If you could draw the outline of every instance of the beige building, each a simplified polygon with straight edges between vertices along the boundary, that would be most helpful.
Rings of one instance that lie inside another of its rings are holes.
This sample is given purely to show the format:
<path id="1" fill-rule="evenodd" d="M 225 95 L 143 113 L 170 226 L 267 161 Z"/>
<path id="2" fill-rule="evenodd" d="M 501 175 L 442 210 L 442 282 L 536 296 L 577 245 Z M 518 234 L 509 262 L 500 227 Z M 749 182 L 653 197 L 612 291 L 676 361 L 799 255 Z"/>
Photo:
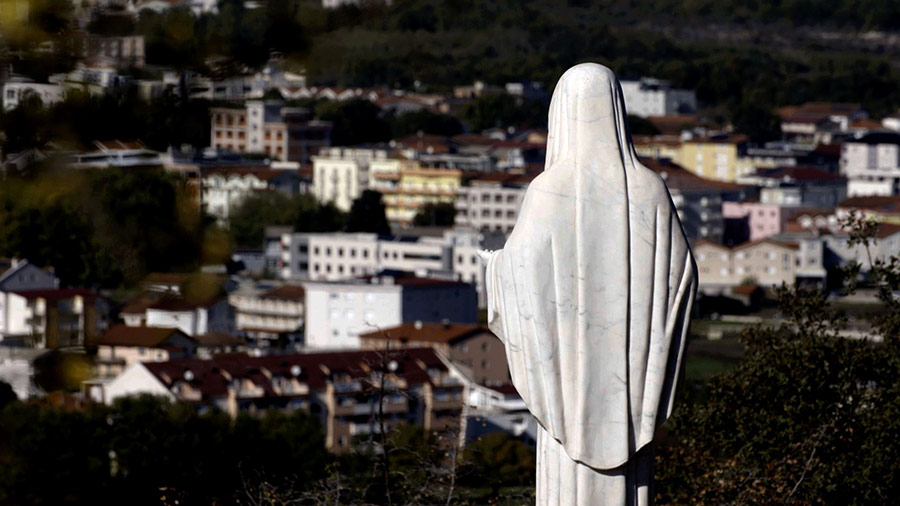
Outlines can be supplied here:
<path id="1" fill-rule="evenodd" d="M 432 347 L 455 364 L 462 367 L 467 376 L 479 384 L 493 386 L 508 384 L 511 380 L 508 370 L 504 345 L 485 325 L 470 324 L 408 322 L 398 326 L 360 335 L 361 348 L 375 350 L 399 349 L 425 347 Z"/>
<path id="2" fill-rule="evenodd" d="M 386 216 L 393 224 L 410 225 L 418 212 L 427 204 L 454 204 L 462 182 L 462 170 L 450 168 L 436 168 L 422 167 L 418 161 L 395 158 L 373 160 L 370 165 L 370 188 L 382 192 L 386 210 Z"/>
<path id="3" fill-rule="evenodd" d="M 196 353 L 197 341 L 176 328 L 130 327 L 120 324 L 112 327 L 97 342 L 97 354 L 95 362 L 96 374 L 101 378 L 118 376 L 130 365 L 137 362 L 161 362 L 174 359 L 191 357 Z"/>
<path id="4" fill-rule="evenodd" d="M 702 239 L 694 242 L 693 251 L 698 267 L 699 275 L 699 287 L 702 292 L 711 295 L 727 294 L 740 285 L 753 284 L 766 288 L 779 286 L 783 283 L 792 284 L 798 279 L 798 275 L 815 273 L 823 279 L 825 273 L 822 267 L 823 251 L 822 246 L 801 249 L 801 245 L 795 242 L 781 242 L 769 239 L 749 242 L 730 248 L 721 244 Z"/>
<path id="5" fill-rule="evenodd" d="M 303 324 L 304 308 L 304 291 L 302 286 L 290 285 L 285 285 L 260 294 L 246 294 L 234 293 L 229 296 L 229 301 L 235 309 L 237 331 L 254 338 L 271 339 L 277 338 L 281 334 L 298 333 Z"/>

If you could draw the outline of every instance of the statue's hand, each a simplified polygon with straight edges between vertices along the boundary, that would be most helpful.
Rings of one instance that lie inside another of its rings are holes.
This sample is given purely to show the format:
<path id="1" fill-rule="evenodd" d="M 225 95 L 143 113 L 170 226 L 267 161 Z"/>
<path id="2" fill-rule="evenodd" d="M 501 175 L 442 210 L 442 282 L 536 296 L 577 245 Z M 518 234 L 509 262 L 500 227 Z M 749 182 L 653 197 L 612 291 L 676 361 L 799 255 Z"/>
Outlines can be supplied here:
<path id="1" fill-rule="evenodd" d="M 480 258 L 483 264 L 486 265 L 488 262 L 493 252 L 494 251 L 488 250 L 477 250 L 477 254 Z"/>

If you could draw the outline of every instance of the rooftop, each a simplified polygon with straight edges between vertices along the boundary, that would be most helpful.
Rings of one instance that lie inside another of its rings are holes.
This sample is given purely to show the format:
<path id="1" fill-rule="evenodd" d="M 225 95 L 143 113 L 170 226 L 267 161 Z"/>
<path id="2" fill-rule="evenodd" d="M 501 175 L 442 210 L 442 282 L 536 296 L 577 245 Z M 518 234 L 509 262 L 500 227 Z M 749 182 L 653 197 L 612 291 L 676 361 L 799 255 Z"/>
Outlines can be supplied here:
<path id="1" fill-rule="evenodd" d="M 398 341 L 449 343 L 472 336 L 491 332 L 486 325 L 472 324 L 447 324 L 437 323 L 409 322 L 401 325 L 359 335 L 360 339 L 386 339 Z"/>
<path id="2" fill-rule="evenodd" d="M 205 397 L 225 395 L 234 378 L 248 380 L 264 391 L 266 396 L 280 395 L 273 379 L 278 378 L 295 378 L 312 389 L 323 389 L 326 384 L 341 380 L 346 381 L 370 380 L 373 371 L 379 370 L 386 363 L 397 362 L 393 373 L 410 384 L 420 384 L 433 383 L 428 369 L 447 372 L 446 366 L 431 348 L 415 348 L 388 352 L 374 351 L 342 351 L 253 357 L 238 353 L 218 355 L 209 360 L 189 359 L 142 364 L 165 385 L 170 388 L 178 381 L 185 381 Z"/>
<path id="3" fill-rule="evenodd" d="M 119 324 L 112 327 L 95 343 L 99 345 L 118 346 L 147 347 L 161 347 L 171 338 L 179 335 L 188 339 L 192 339 L 177 328 L 145 327 L 133 327 Z"/>

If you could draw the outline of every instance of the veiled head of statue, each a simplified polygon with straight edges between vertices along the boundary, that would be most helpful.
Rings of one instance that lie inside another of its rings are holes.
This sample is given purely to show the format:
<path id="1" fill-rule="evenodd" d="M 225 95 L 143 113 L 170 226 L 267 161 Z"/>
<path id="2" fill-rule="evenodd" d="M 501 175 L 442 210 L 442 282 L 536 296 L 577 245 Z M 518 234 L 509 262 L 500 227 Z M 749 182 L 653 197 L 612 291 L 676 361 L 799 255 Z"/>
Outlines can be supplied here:
<path id="1" fill-rule="evenodd" d="M 550 106 L 546 168 L 563 159 L 573 159 L 587 154 L 595 160 L 599 152 L 621 160 L 630 149 L 625 124 L 624 104 L 615 74 L 605 66 L 593 63 L 584 63 L 571 68 L 562 75 L 554 91 Z M 587 141 L 594 148 L 588 150 Z"/>

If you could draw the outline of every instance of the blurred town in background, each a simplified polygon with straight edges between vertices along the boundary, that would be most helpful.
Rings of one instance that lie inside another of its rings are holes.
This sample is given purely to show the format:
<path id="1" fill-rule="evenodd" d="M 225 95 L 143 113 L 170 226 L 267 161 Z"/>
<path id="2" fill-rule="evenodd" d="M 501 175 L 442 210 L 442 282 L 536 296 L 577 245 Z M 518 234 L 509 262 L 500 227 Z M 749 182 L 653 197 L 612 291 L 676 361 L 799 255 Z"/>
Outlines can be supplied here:
<path id="1" fill-rule="evenodd" d="M 68 412 L 114 409 L 145 393 L 190 405 L 197 416 L 266 417 L 303 411 L 320 426 L 321 445 L 334 455 L 387 447 L 386 433 L 405 424 L 438 437 L 440 450 L 458 449 L 495 432 L 495 464 L 466 464 L 479 473 L 496 472 L 505 457 L 520 466 L 491 484 L 527 487 L 533 478 L 526 455 L 537 427 L 510 382 L 503 345 L 486 326 L 484 272 L 476 251 L 502 248 L 530 183 L 544 168 L 549 96 L 561 71 L 580 61 L 597 61 L 614 68 L 621 80 L 634 145 L 642 163 L 665 180 L 698 264 L 700 289 L 686 373 L 690 385 L 735 365 L 744 352 L 736 336 L 747 326 L 784 322 L 773 291 L 784 284 L 814 290 L 849 312 L 844 338 L 874 337 L 864 315 L 881 307 L 875 289 L 845 292 L 842 267 L 858 263 L 863 270 L 900 252 L 900 40 L 900 9 L 889 2 L 848 2 L 843 6 L 805 8 L 804 2 L 639 2 L 627 8 L 614 2 L 533 2 L 289 0 L 0 0 L 0 377 L 14 397 Z M 877 224 L 872 248 L 849 241 L 853 216 Z M 118 453 L 102 451 L 102 472 L 116 476 Z"/>

